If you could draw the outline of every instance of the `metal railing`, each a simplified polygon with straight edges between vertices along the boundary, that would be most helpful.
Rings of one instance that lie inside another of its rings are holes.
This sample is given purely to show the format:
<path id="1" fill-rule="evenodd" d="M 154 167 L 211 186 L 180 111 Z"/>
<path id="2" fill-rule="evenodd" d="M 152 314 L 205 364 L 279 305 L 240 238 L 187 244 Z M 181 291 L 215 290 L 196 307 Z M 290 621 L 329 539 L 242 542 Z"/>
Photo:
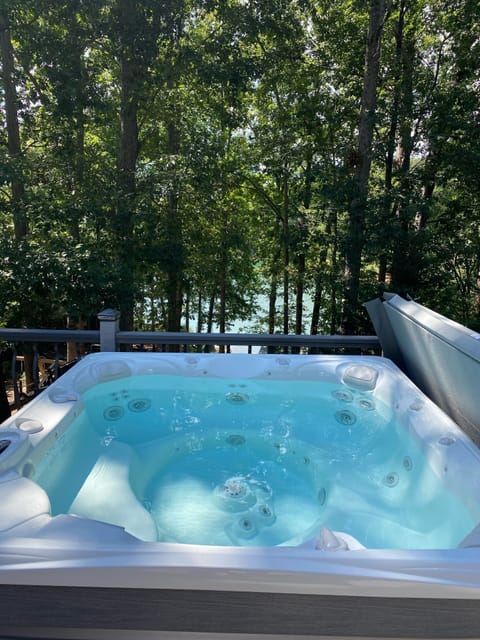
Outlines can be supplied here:
<path id="1" fill-rule="evenodd" d="M 108 309 L 98 314 L 99 330 L 64 330 L 0 328 L 0 341 L 3 345 L 2 375 L 8 380 L 12 408 L 18 408 L 57 378 L 77 360 L 94 351 L 115 351 L 120 350 L 181 351 L 218 349 L 226 353 L 230 352 L 232 347 L 241 347 L 250 354 L 256 346 L 268 353 L 279 349 L 283 353 L 329 353 L 336 352 L 377 354 L 381 352 L 378 336 L 308 335 L 166 332 L 132 331 L 119 331 L 119 312 Z M 65 347 L 68 343 L 76 345 L 75 358 L 67 360 Z M 10 362 L 9 372 L 4 365 L 9 358 Z M 22 380 L 29 372 L 28 380 Z M 29 371 L 24 371 L 27 363 Z"/>

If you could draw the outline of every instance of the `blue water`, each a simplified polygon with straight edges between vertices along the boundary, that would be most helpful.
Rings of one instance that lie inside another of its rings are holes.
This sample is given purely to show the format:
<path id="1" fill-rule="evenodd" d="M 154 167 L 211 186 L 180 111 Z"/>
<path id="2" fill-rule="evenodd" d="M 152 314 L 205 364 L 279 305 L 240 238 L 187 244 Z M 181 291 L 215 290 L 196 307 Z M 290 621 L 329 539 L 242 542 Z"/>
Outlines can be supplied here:
<path id="1" fill-rule="evenodd" d="M 100 384 L 85 394 L 86 414 L 70 430 L 77 445 L 82 433 L 94 434 L 97 449 L 93 457 L 102 457 L 103 464 L 119 465 L 119 456 L 109 456 L 117 444 L 133 453 L 127 471 L 136 498 L 156 524 L 157 540 L 208 545 L 246 545 L 267 546 L 302 543 L 316 536 L 322 527 L 348 533 L 369 548 L 454 548 L 476 524 L 462 503 L 446 488 L 427 464 L 418 446 L 395 420 L 392 410 L 369 393 L 348 389 L 343 385 L 309 381 L 253 380 L 149 375 Z M 84 479 L 56 473 L 56 483 L 44 481 L 55 511 L 65 511 Z M 85 476 L 92 467 L 92 445 L 85 454 Z M 72 457 L 78 466 L 78 446 Z"/>

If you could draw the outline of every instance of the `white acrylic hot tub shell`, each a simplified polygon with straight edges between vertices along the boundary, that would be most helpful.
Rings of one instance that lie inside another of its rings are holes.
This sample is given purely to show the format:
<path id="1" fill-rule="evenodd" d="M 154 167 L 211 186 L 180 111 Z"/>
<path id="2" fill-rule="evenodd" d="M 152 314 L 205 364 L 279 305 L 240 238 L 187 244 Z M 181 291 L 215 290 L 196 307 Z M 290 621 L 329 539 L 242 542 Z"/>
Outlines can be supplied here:
<path id="1" fill-rule="evenodd" d="M 17 432 L 23 421 L 34 420 L 44 428 L 27 435 L 28 449 L 22 459 L 0 477 L 0 584 L 73 586 L 145 589 L 187 589 L 274 593 L 319 594 L 346 596 L 471 599 L 480 597 L 480 537 L 474 533 L 468 541 L 469 548 L 435 551 L 370 550 L 322 551 L 309 546 L 264 548 L 212 547 L 141 542 L 115 526 L 71 516 L 50 516 L 47 495 L 32 481 L 22 476 L 65 430 L 82 409 L 81 394 L 93 384 L 127 375 L 183 371 L 196 376 L 204 375 L 255 377 L 310 379 L 313 375 L 329 381 L 339 380 L 349 365 L 375 367 L 379 377 L 399 374 L 399 370 L 387 359 L 369 357 L 344 359 L 333 356 L 283 356 L 144 354 L 102 354 L 87 357 L 1 427 L 8 432 Z M 454 432 L 457 441 L 448 453 L 451 464 L 462 465 L 462 447 L 469 442 L 448 418 L 439 432 L 417 418 L 422 403 L 430 402 L 407 380 L 408 392 L 399 395 L 396 385 L 392 384 L 383 400 L 391 403 L 395 410 L 412 414 L 412 426 L 426 442 L 440 433 Z M 371 384 L 358 368 L 350 370 L 349 383 L 357 376 L 359 385 Z M 480 480 L 472 476 L 472 483 Z"/>

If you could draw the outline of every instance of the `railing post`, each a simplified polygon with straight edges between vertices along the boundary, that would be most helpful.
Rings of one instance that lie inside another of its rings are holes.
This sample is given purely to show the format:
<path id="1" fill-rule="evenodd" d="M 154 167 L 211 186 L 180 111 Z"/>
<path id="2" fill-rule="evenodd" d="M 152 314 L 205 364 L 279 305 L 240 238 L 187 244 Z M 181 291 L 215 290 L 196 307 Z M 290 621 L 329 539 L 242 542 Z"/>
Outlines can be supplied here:
<path id="1" fill-rule="evenodd" d="M 120 315 L 119 312 L 112 309 L 107 309 L 97 314 L 100 325 L 100 351 L 112 352 L 116 351 L 116 335 L 119 329 L 119 319 Z"/>

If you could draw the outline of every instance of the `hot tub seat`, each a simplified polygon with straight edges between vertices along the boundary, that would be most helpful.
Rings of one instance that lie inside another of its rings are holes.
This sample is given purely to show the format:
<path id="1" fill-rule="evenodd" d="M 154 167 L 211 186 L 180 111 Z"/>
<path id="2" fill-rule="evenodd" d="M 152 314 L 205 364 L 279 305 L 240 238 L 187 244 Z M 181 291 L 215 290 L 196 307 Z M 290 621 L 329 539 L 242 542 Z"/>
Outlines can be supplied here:
<path id="1" fill-rule="evenodd" d="M 151 515 L 138 500 L 130 484 L 129 478 L 131 466 L 134 462 L 135 454 L 132 448 L 123 443 L 112 441 L 98 459 L 79 491 L 69 509 L 69 513 L 123 527 L 126 532 L 144 541 L 156 541 L 158 538 L 156 525 Z"/>
<path id="2" fill-rule="evenodd" d="M 30 480 L 19 475 L 16 472 L 12 471 L 0 477 L 0 503 L 2 506 L 2 516 L 0 519 L 0 535 L 10 531 L 17 526 L 40 516 L 49 516 L 51 510 L 49 498 L 44 490 L 37 484 Z"/>

